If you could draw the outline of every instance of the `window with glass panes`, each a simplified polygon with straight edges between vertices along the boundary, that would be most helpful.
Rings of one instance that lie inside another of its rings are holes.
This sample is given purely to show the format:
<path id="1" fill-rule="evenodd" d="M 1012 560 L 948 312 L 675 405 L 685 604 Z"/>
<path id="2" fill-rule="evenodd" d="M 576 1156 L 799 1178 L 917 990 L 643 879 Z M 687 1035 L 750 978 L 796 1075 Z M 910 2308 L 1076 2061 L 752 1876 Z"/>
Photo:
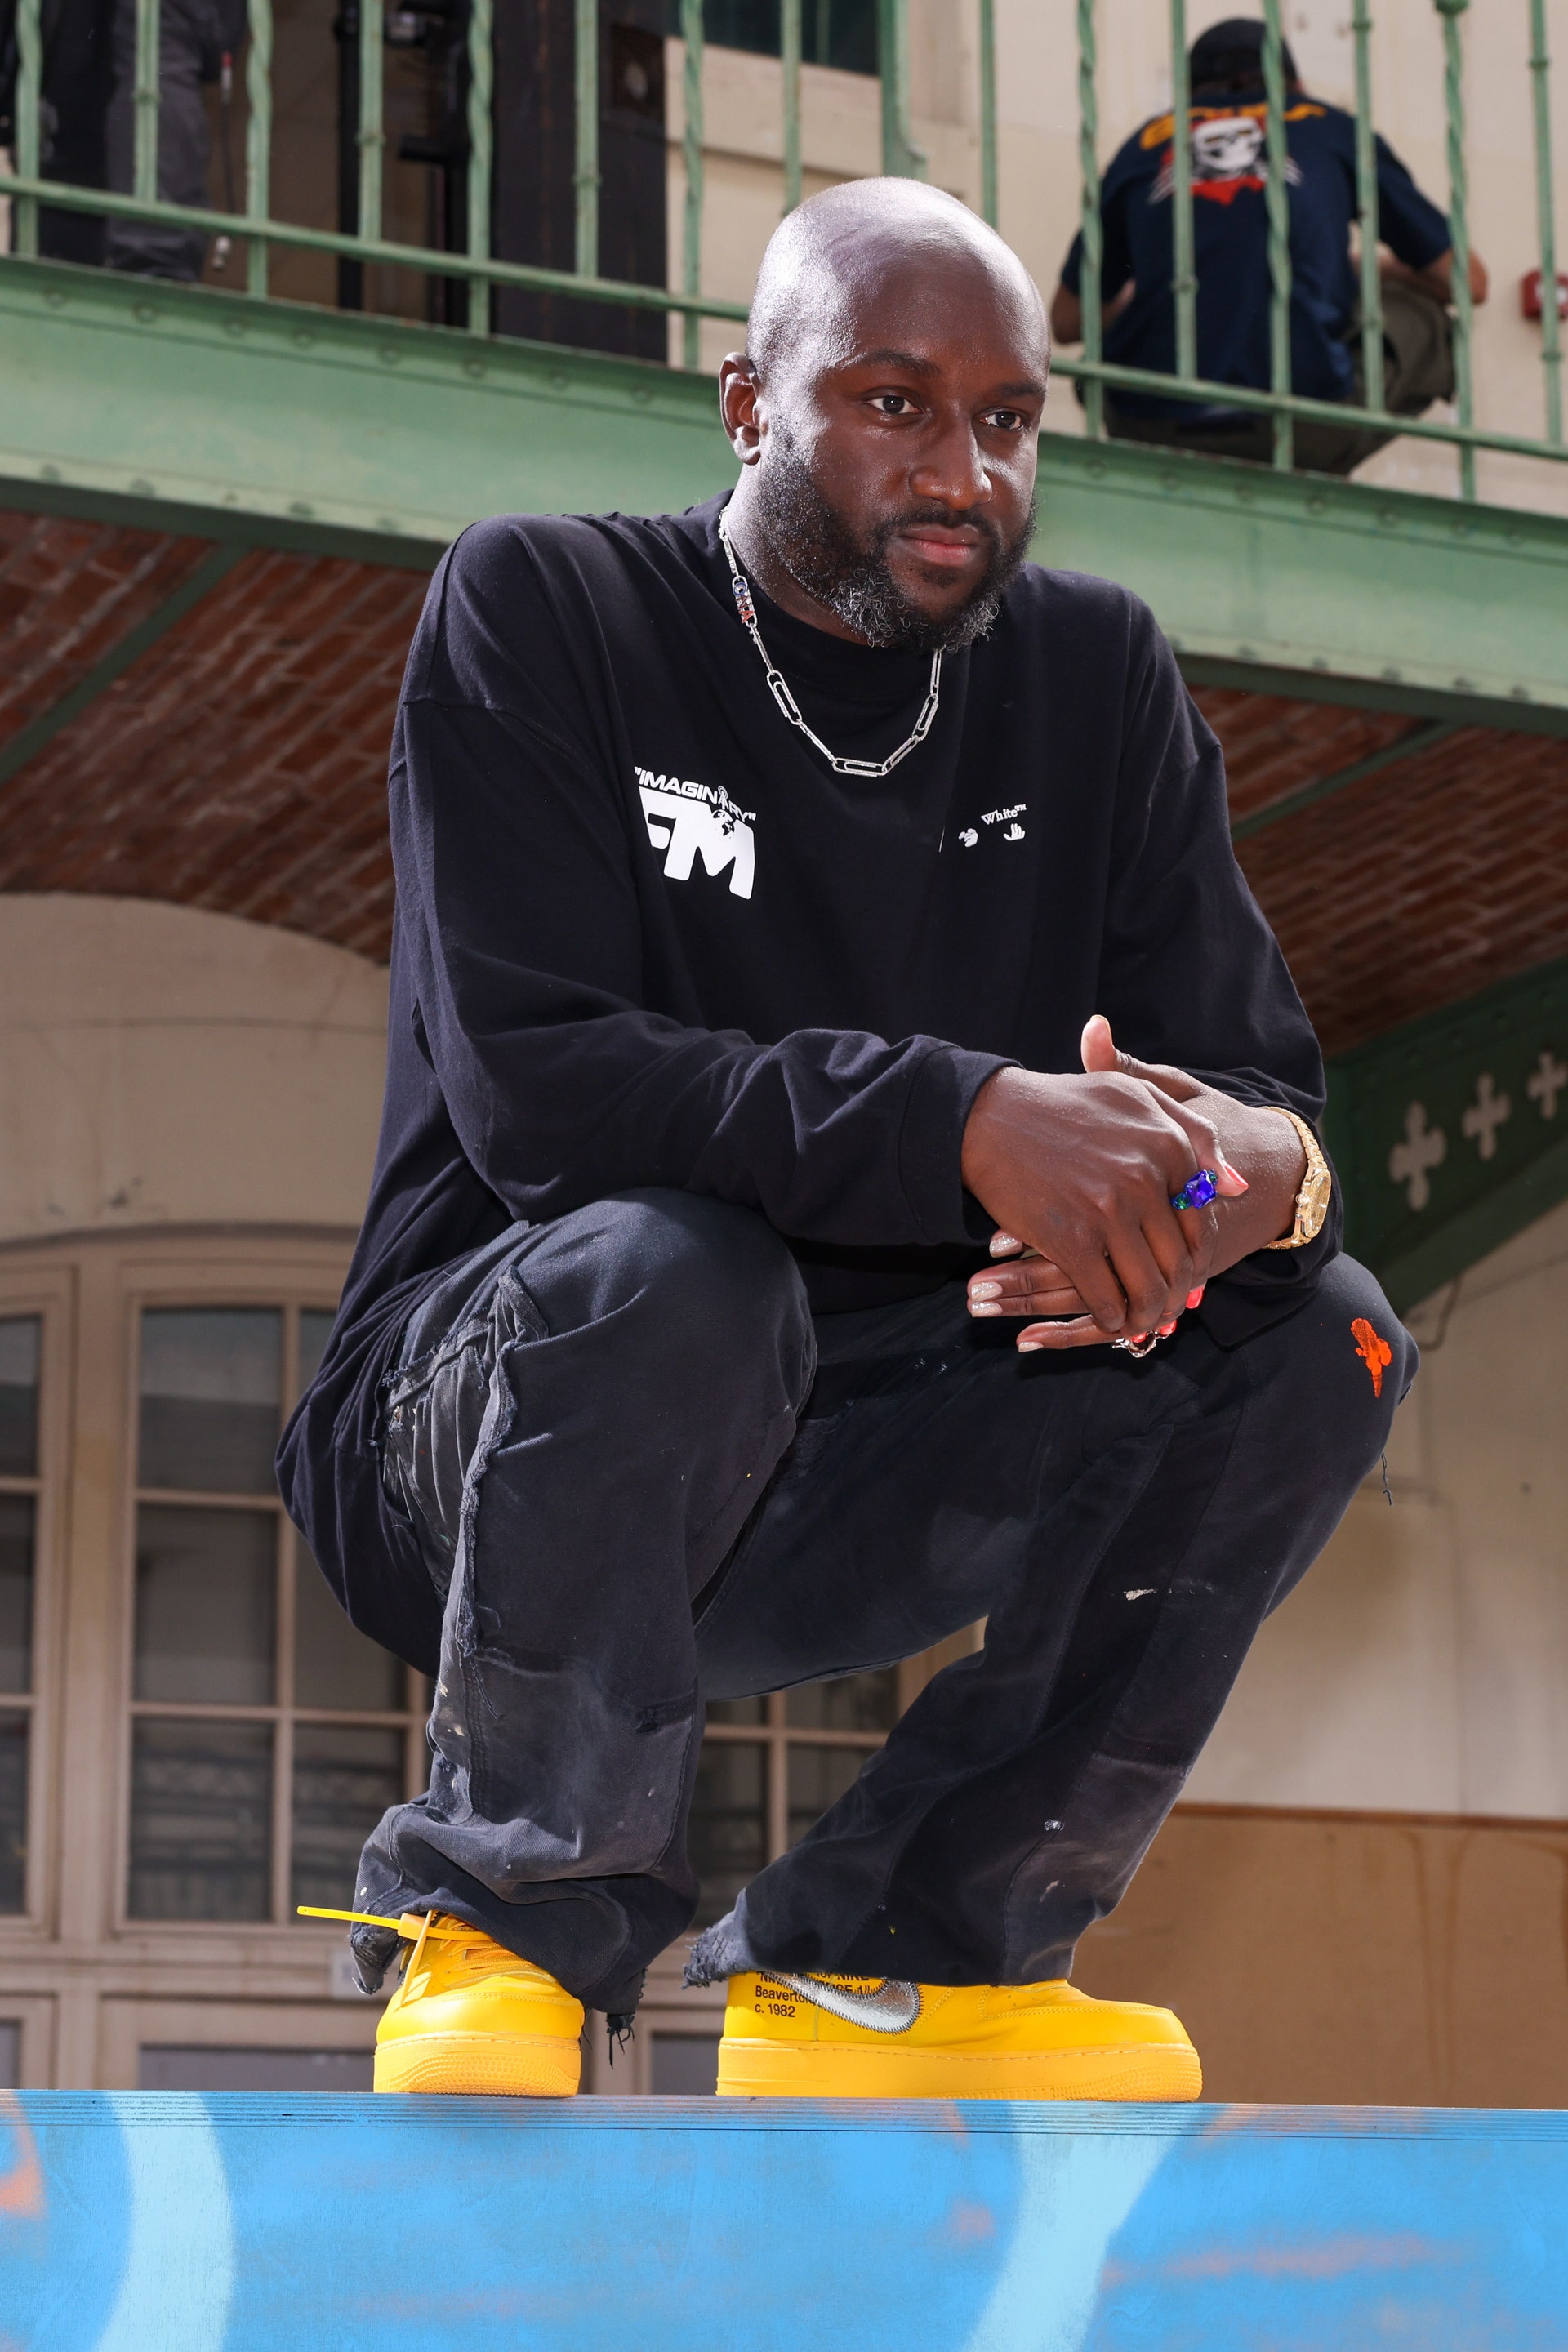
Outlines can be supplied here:
<path id="1" fill-rule="evenodd" d="M 751 1876 L 793 1844 L 854 1780 L 866 1757 L 881 1746 L 900 1712 L 899 1670 L 890 1667 L 802 1685 L 769 1697 L 710 1703 L 690 1820 L 689 1850 L 702 1885 L 698 1927 L 722 1916 Z"/>
<path id="2" fill-rule="evenodd" d="M 39 1370 L 41 1319 L 36 1316 L 0 1318 L 0 1915 L 25 1909 L 29 1751 L 34 1687 L 33 1652 L 37 1537 L 39 1500 Z"/>
<path id="3" fill-rule="evenodd" d="M 319 1364 L 333 1318 L 318 1307 L 281 1305 L 146 1307 L 140 1315 L 130 1824 L 126 1915 L 134 1920 L 289 1921 L 298 1904 L 351 1905 L 361 1843 L 387 1806 L 425 1785 L 423 1680 L 351 1626 L 280 1506 L 272 1464 L 284 1414 Z"/>

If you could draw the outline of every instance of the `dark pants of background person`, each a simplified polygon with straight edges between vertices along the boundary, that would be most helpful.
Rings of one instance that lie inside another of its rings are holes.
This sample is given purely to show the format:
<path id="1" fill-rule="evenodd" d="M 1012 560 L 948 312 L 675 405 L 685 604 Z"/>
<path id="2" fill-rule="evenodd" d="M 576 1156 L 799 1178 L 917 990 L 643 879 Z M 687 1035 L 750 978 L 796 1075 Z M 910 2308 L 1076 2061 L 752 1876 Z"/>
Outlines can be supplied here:
<path id="1" fill-rule="evenodd" d="M 814 1318 L 786 1245 L 756 1213 L 673 1191 L 622 1193 L 538 1228 L 518 1226 L 437 1277 L 408 1326 L 384 1407 L 384 1508 L 414 1523 L 445 1608 L 429 1794 L 388 1811 L 363 1853 L 356 1908 L 450 1910 L 548 1969 L 591 2007 L 634 2010 L 645 1965 L 689 1925 L 697 1894 L 684 1843 L 705 1698 L 745 1696 L 900 1660 L 985 1617 L 984 1650 L 939 1673 L 845 1794 L 793 1851 L 763 1870 L 697 1949 L 700 1977 L 760 1965 L 951 1983 L 1020 1983 L 1065 1975 L 1079 1936 L 1118 1901 L 1210 1732 L 1258 1625 L 1313 1561 L 1381 1452 L 1416 1353 L 1368 1273 L 1341 1258 L 1304 1308 L 1227 1353 L 1191 1318 L 1144 1362 L 1109 1349 L 1019 1357 L 1016 1324 L 971 1320 L 963 1286 L 875 1310 Z M 1378 1393 L 1352 1324 L 1368 1320 L 1394 1350 Z M 396 1947 L 384 1929 L 354 1931 L 363 1972 L 374 1978 Z"/>
<path id="2" fill-rule="evenodd" d="M 1385 404 L 1395 416 L 1418 416 L 1436 400 L 1452 398 L 1455 389 L 1452 320 L 1442 303 L 1419 290 L 1393 281 L 1383 288 Z M 1111 394 L 1106 401 L 1107 432 L 1113 437 L 1269 464 L 1273 454 L 1273 423 L 1268 415 L 1231 411 L 1215 421 L 1138 415 L 1117 410 Z M 1295 469 L 1344 476 L 1397 436 L 1394 431 L 1382 432 L 1297 420 L 1294 430 Z M 1364 371 L 1358 322 L 1350 339 L 1354 368 L 1353 404 L 1364 399 Z"/>
<path id="3" fill-rule="evenodd" d="M 216 79 L 217 27 L 212 0 L 162 0 L 160 18 L 157 195 L 162 201 L 200 207 L 209 204 L 207 178 L 210 136 L 203 83 Z M 110 268 L 174 280 L 195 281 L 202 275 L 207 245 L 206 236 L 168 226 L 128 220 L 111 220 L 107 230 L 106 258 Z M 106 122 L 107 185 L 124 194 L 133 191 L 136 0 L 114 0 L 111 31 L 113 85 Z"/>

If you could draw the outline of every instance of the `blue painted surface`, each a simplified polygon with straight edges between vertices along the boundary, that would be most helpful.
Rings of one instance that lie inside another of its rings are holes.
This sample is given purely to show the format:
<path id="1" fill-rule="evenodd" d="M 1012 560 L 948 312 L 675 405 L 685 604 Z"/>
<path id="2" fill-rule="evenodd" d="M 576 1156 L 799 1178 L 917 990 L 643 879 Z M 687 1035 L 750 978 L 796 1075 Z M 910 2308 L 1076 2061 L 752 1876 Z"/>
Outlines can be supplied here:
<path id="1" fill-rule="evenodd" d="M 377 2352 L 395 2340 L 479 2352 L 1339 2352 L 1405 2345 L 1427 2352 L 1551 2352 L 1568 2346 L 1568 2116 L 1528 2112 L 835 2104 L 585 2100 L 564 2105 L 496 2101 L 0 2093 L 0 2347 L 18 2352 Z"/>

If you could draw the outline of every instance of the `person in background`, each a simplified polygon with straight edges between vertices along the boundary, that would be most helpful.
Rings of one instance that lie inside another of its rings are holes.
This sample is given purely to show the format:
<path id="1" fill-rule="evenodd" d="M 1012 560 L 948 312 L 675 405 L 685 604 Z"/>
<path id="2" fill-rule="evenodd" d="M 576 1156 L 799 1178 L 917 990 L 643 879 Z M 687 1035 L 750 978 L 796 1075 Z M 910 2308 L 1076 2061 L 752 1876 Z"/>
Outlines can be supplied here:
<path id="1" fill-rule="evenodd" d="M 197 207 L 210 203 L 207 177 L 211 142 L 204 86 L 216 83 L 238 52 L 246 32 L 246 0 L 162 0 L 160 14 L 158 198 Z M 195 281 L 202 275 L 208 240 L 204 234 L 171 226 L 120 218 L 109 222 L 106 259 L 112 269 L 175 280 Z M 133 183 L 136 0 L 114 0 L 111 31 L 112 88 L 107 116 L 107 185 L 128 194 Z"/>
<path id="2" fill-rule="evenodd" d="M 105 187 L 105 123 L 111 82 L 110 23 L 116 0 L 43 0 L 39 21 L 43 47 L 40 168 L 43 178 L 81 187 Z M 38 208 L 37 249 L 40 257 L 100 267 L 104 260 L 105 222 L 90 215 L 46 205 Z M 0 0 L 0 152 L 15 166 L 16 144 L 15 119 L 18 56 L 16 0 Z M 0 229 L 0 250 L 15 248 Z"/>
<path id="3" fill-rule="evenodd" d="M 1190 127 L 1198 376 L 1266 390 L 1271 382 L 1267 132 L 1261 21 L 1236 17 L 1207 30 L 1190 49 Z M 1316 399 L 1359 404 L 1364 397 L 1356 267 L 1350 229 L 1358 217 L 1354 117 L 1305 94 L 1289 47 L 1283 44 L 1291 258 L 1291 390 Z M 1176 373 L 1173 211 L 1174 118 L 1169 112 L 1144 124 L 1119 152 L 1101 183 L 1103 350 L 1108 362 L 1163 373 Z M 1385 403 L 1394 415 L 1415 416 L 1454 392 L 1451 299 L 1453 256 L 1448 223 L 1381 137 L 1376 140 L 1377 238 L 1390 254 L 1382 266 Z M 1108 387 L 1104 413 L 1110 436 L 1268 462 L 1274 446 L 1271 418 L 1217 402 L 1203 404 Z M 1394 434 L 1297 422 L 1294 457 L 1299 468 L 1347 475 Z M 1056 341 L 1075 343 L 1082 337 L 1082 233 L 1072 243 L 1050 310 Z M 1488 273 L 1473 254 L 1468 267 L 1472 299 L 1486 299 Z"/>

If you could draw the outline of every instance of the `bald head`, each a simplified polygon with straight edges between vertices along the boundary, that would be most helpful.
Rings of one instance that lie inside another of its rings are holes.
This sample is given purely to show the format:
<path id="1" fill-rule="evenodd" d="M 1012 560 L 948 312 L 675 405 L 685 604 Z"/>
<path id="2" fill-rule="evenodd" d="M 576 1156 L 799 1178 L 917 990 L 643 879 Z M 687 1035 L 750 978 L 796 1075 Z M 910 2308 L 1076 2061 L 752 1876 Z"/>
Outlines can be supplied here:
<path id="1" fill-rule="evenodd" d="M 731 536 L 768 594 L 816 625 L 879 646 L 960 647 L 990 627 L 1031 539 L 1037 440 L 1046 393 L 1049 350 L 1046 310 L 1031 278 L 1000 237 L 954 198 L 908 179 L 852 181 L 826 192 L 790 214 L 767 247 L 751 310 L 748 351 L 729 356 L 721 371 L 721 412 L 742 472 L 726 515 Z"/>
<path id="2" fill-rule="evenodd" d="M 962 286 L 973 302 L 994 310 L 998 325 L 1033 352 L 1042 373 L 1049 352 L 1045 304 L 1026 269 L 1000 236 L 955 197 L 910 179 L 888 177 L 850 181 L 829 189 L 793 210 L 772 236 L 759 270 L 748 324 L 748 354 L 764 383 L 801 361 L 809 368 L 841 361 L 854 350 L 867 304 L 919 314 Z"/>

